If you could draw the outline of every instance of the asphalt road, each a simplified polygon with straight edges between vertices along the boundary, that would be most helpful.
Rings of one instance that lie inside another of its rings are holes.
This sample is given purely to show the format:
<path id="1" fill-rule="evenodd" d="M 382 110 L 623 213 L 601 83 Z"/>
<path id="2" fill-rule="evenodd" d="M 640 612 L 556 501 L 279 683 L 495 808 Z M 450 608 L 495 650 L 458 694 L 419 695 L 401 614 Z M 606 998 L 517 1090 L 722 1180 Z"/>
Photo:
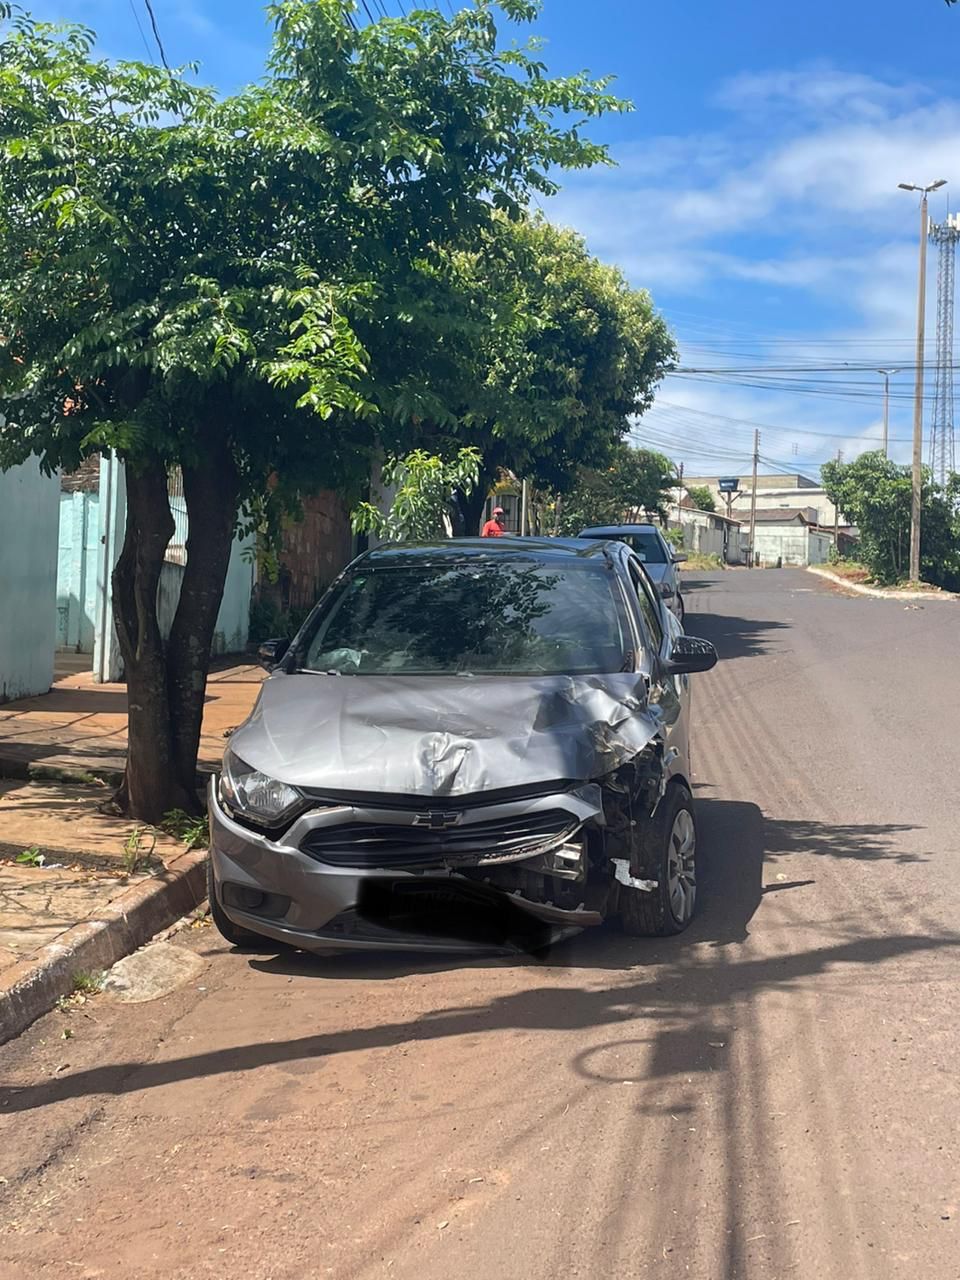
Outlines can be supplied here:
<path id="1" fill-rule="evenodd" d="M 246 1279 L 552 1280 L 575 1276 L 954 1280 L 960 1272 L 960 1195 L 957 994 L 959 936 L 956 779 L 960 773 L 959 606 L 848 598 L 801 571 L 739 571 L 688 582 L 689 628 L 716 641 L 725 661 L 697 680 L 695 765 L 704 863 L 703 912 L 684 938 L 644 943 L 597 931 L 558 948 L 545 962 L 424 963 L 394 958 L 329 960 L 232 954 L 207 927 L 177 935 L 206 965 L 187 985 L 152 1003 L 120 1005 L 104 994 L 72 1014 L 54 1013 L 0 1053 L 1 1276 L 188 1279 L 241 1274 Z"/>

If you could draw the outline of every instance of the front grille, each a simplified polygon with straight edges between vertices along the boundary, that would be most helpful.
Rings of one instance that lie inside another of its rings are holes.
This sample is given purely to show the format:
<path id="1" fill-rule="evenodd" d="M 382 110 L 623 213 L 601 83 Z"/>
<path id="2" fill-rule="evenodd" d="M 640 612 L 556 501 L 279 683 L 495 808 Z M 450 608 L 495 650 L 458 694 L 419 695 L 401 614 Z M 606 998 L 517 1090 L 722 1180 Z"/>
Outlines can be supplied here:
<path id="1" fill-rule="evenodd" d="M 475 864 L 481 861 L 530 856 L 573 833 L 579 823 L 573 815 L 563 810 L 549 810 L 472 823 L 439 831 L 411 825 L 355 822 L 312 828 L 300 844 L 301 851 L 328 864 L 360 868 L 437 867 L 457 862 Z"/>

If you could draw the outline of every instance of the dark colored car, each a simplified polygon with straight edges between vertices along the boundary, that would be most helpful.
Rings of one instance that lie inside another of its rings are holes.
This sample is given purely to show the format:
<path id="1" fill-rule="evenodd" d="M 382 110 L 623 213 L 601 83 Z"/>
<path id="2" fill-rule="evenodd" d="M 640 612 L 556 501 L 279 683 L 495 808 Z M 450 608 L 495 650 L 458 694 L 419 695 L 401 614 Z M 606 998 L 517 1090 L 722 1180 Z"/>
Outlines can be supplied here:
<path id="1" fill-rule="evenodd" d="M 657 526 L 648 524 L 623 524 L 625 525 L 591 527 L 581 531 L 578 537 L 603 540 L 615 539 L 626 543 L 643 563 L 648 575 L 667 605 L 682 624 L 685 616 L 678 565 L 686 560 L 686 555 L 670 546 Z"/>
<path id="2" fill-rule="evenodd" d="M 501 538 L 384 546 L 357 559 L 328 591 L 292 642 L 270 641 L 261 652 L 271 670 L 249 719 L 234 732 L 211 796 L 210 902 L 220 932 L 237 945 L 263 937 L 313 951 L 343 948 L 464 949 L 528 945 L 616 916 L 631 933 L 678 933 L 692 918 L 696 895 L 696 832 L 688 770 L 688 673 L 711 668 L 717 655 L 710 644 L 684 635 L 657 595 L 637 557 L 621 542 Z"/>

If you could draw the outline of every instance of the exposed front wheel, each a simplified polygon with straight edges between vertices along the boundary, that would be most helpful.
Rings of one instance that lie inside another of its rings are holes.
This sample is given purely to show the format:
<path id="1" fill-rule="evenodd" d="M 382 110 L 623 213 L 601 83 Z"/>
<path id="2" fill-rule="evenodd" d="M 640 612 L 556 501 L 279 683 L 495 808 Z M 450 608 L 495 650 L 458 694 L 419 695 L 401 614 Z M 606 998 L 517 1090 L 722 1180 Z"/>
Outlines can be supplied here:
<path id="1" fill-rule="evenodd" d="M 688 926 L 695 912 L 697 888 L 697 839 L 692 797 L 686 785 L 677 783 L 668 788 L 653 819 L 638 830 L 638 837 L 644 844 L 642 863 L 656 869 L 657 889 L 647 891 L 622 887 L 620 904 L 622 927 L 631 936 L 662 936 L 680 933 Z"/>

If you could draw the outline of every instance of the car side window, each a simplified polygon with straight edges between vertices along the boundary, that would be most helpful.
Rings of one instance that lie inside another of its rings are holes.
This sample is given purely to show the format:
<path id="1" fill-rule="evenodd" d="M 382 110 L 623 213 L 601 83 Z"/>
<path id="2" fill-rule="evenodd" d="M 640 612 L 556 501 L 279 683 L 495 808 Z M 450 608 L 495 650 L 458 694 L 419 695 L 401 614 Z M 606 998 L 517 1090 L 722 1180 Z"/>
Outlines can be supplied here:
<path id="1" fill-rule="evenodd" d="M 638 602 L 645 627 L 657 653 L 661 650 L 663 639 L 663 630 L 660 619 L 658 607 L 643 572 L 632 559 L 628 563 L 632 582 L 637 595 Z"/>

